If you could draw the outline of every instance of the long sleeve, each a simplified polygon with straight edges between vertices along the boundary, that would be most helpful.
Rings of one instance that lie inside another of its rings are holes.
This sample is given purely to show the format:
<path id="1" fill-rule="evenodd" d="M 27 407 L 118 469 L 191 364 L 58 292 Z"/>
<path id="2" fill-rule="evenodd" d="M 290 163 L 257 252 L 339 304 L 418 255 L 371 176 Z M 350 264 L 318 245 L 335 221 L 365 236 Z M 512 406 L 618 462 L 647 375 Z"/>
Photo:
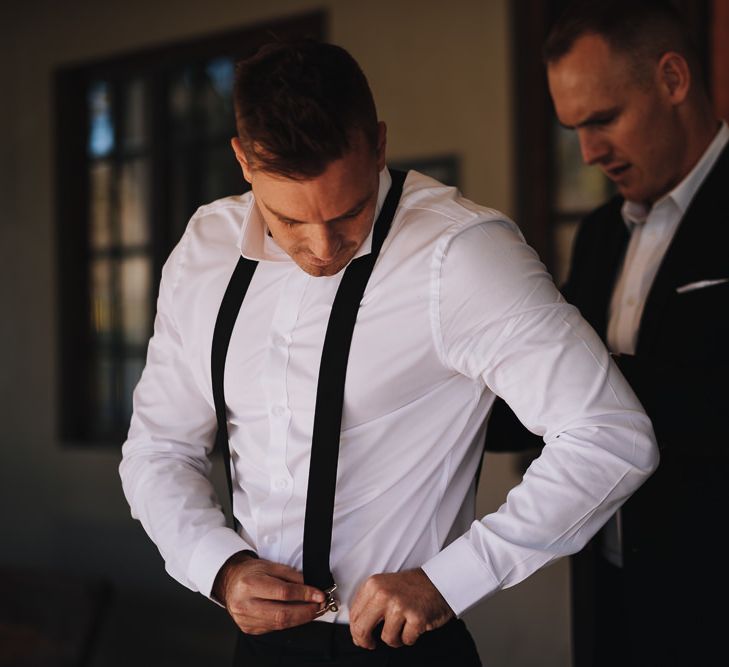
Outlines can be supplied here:
<path id="1" fill-rule="evenodd" d="M 470 529 L 424 565 L 424 570 L 458 615 L 498 590 L 514 585 L 553 560 L 580 550 L 622 503 L 645 481 L 658 465 L 658 453 L 650 421 L 598 337 L 574 307 L 565 302 L 539 260 L 511 223 L 492 222 L 475 226 L 456 236 L 442 259 L 436 329 L 441 334 L 444 360 L 459 372 L 478 381 L 505 400 L 525 426 L 545 439 L 545 447 L 499 510 L 473 523 Z"/>
<path id="2" fill-rule="evenodd" d="M 132 516 L 140 520 L 144 528 L 159 549 L 169 574 L 190 589 L 209 595 L 218 570 L 232 554 L 251 547 L 235 532 L 226 526 L 225 518 L 208 477 L 211 466 L 208 456 L 211 450 L 216 426 L 214 409 L 193 376 L 182 339 L 175 322 L 175 292 L 186 249 L 184 238 L 163 269 L 154 334 L 149 345 L 146 367 L 134 394 L 134 409 L 128 439 L 124 445 L 120 471 L 124 492 L 132 510 Z"/>

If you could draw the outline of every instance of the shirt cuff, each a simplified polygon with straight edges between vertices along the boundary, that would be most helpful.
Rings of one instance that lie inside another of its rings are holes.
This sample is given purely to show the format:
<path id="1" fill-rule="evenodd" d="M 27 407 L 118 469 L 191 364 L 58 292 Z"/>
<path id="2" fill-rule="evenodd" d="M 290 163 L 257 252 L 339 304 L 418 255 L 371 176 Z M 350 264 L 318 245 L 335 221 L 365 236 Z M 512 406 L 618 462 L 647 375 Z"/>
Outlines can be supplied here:
<path id="1" fill-rule="evenodd" d="M 249 544 L 233 530 L 227 527 L 218 527 L 210 531 L 200 540 L 191 557 L 188 570 L 188 578 L 200 592 L 210 598 L 215 579 L 218 573 L 227 560 L 236 553 L 246 550 L 254 551 L 253 547 Z"/>
<path id="2" fill-rule="evenodd" d="M 422 569 L 458 617 L 479 602 L 500 589 L 500 584 L 484 562 L 475 552 L 466 534 L 453 542 L 435 556 L 422 565 Z"/>

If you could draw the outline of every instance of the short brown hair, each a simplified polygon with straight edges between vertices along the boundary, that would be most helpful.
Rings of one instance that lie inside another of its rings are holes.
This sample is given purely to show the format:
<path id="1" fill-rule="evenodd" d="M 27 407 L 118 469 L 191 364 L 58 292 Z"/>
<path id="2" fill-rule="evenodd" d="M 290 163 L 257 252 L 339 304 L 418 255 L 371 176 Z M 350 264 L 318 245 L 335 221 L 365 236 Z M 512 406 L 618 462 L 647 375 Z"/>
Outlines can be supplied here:
<path id="1" fill-rule="evenodd" d="M 685 28 L 685 22 L 671 3 L 664 0 L 574 0 L 565 10 L 551 29 L 544 46 L 543 57 L 546 64 L 555 63 L 568 53 L 579 38 L 587 34 L 595 34 L 603 38 L 614 51 L 629 56 L 639 72 L 649 62 L 657 61 L 666 51 L 676 51 L 686 59 L 694 76 L 700 79 L 702 74 L 697 52 Z"/>
<path id="2" fill-rule="evenodd" d="M 376 108 L 367 80 L 357 62 L 342 47 L 310 40 L 268 43 L 253 56 L 236 64 L 234 99 L 237 130 L 244 151 L 253 168 L 293 178 L 304 179 L 320 175 L 332 161 L 342 157 L 362 133 L 369 144 L 376 150 L 378 133 Z"/>

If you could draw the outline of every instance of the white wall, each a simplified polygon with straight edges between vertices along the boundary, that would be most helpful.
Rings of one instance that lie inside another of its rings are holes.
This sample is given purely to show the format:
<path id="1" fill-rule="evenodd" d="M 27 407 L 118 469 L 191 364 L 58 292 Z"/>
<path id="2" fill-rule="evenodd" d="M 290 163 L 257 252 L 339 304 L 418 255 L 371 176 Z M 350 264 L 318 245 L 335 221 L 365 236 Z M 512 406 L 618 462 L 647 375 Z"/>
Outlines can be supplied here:
<path id="1" fill-rule="evenodd" d="M 330 12 L 330 39 L 349 49 L 368 75 L 381 117 L 388 123 L 390 156 L 395 159 L 454 153 L 461 157 L 463 190 L 470 198 L 509 213 L 513 206 L 510 78 L 507 0 L 419 0 L 338 0 L 194 1 L 104 0 L 28 0 L 0 10 L 0 231 L 0 303 L 3 315 L 0 319 L 0 562 L 109 576 L 122 588 L 168 592 L 171 586 L 154 549 L 129 517 L 117 477 L 119 450 L 64 448 L 56 441 L 57 389 L 55 234 L 64 232 L 54 227 L 52 73 L 57 66 L 200 36 L 303 10 L 325 8 Z M 467 616 L 487 666 L 568 665 L 566 564 L 559 563 L 514 589 L 497 595 Z M 512 456 L 488 456 L 479 501 L 483 510 L 496 508 L 516 480 Z"/>

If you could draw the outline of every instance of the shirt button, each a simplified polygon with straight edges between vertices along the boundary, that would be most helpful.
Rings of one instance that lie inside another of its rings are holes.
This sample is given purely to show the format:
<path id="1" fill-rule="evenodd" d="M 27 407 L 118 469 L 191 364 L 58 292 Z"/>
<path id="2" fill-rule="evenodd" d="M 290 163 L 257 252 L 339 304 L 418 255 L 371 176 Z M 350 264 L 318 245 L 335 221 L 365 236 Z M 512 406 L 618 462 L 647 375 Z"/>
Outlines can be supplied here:
<path id="1" fill-rule="evenodd" d="M 272 407 L 272 414 L 276 417 L 280 417 L 284 415 L 285 413 L 285 408 L 279 405 Z"/>
<path id="2" fill-rule="evenodd" d="M 277 489 L 282 490 L 286 489 L 288 486 L 288 480 L 284 478 L 280 478 L 276 480 L 275 485 Z"/>
<path id="3" fill-rule="evenodd" d="M 271 545 L 275 543 L 277 540 L 277 535 L 273 534 L 269 534 L 265 536 L 264 537 L 264 541 L 267 545 Z"/>
<path id="4" fill-rule="evenodd" d="M 282 335 L 276 335 L 274 338 L 274 343 L 277 347 L 281 347 L 282 348 L 287 346 L 289 341 L 288 341 L 286 337 Z"/>

